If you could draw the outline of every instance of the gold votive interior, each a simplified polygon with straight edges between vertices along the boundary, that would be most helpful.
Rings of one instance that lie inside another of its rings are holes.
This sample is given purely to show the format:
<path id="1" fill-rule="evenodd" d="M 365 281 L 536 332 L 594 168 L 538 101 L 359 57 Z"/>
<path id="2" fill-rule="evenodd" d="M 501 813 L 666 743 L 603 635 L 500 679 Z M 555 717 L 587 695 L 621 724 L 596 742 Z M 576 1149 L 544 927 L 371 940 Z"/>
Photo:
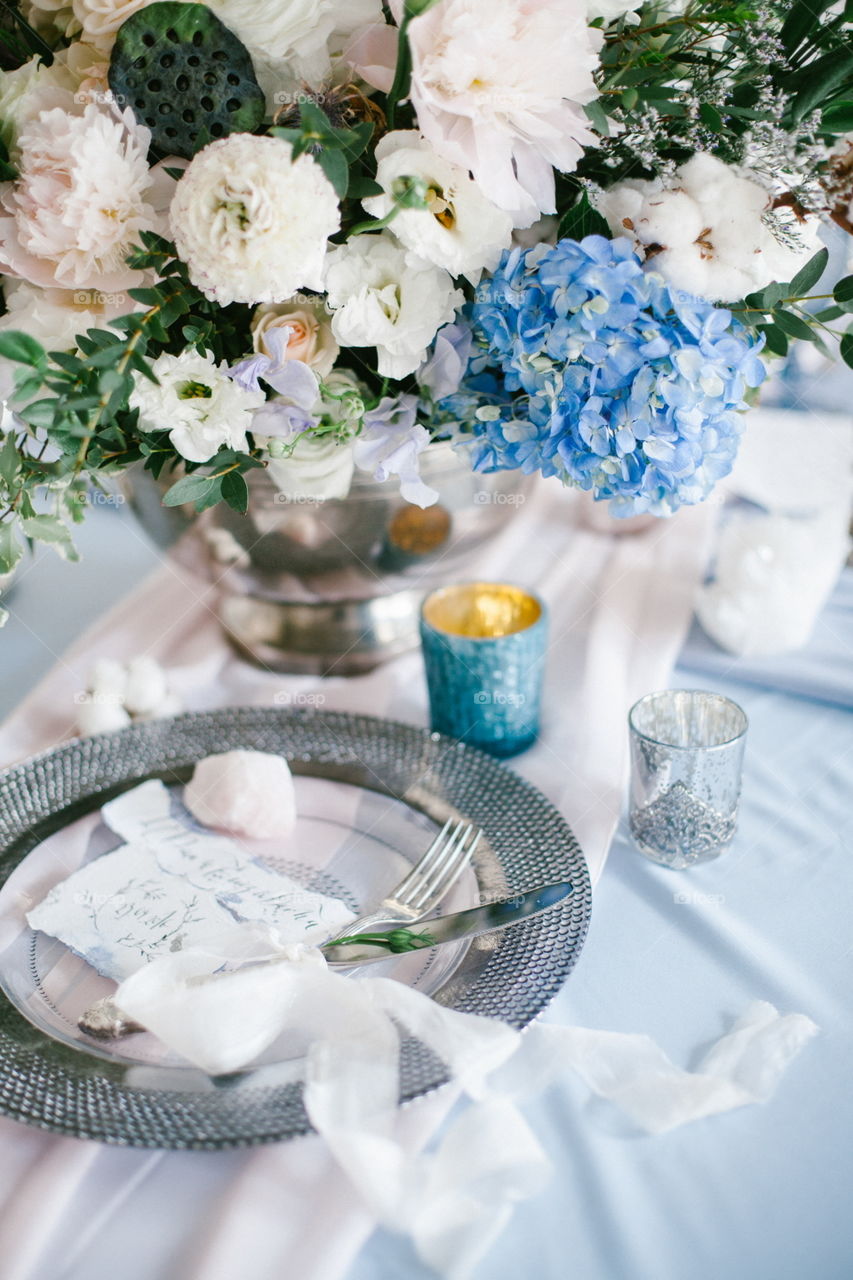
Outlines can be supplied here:
<path id="1" fill-rule="evenodd" d="M 451 634 L 472 638 L 497 638 L 525 630 L 538 621 L 543 611 L 539 601 L 519 587 L 510 584 L 486 582 L 474 582 L 453 585 L 438 589 L 429 596 L 423 606 L 423 619 L 435 629 Z"/>

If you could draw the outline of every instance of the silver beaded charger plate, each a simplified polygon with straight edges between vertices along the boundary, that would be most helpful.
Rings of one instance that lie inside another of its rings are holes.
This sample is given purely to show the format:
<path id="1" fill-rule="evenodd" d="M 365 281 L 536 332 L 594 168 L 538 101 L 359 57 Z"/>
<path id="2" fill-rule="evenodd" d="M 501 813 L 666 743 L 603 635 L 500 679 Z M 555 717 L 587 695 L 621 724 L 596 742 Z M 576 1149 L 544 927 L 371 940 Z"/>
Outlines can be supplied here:
<path id="1" fill-rule="evenodd" d="M 442 914 L 554 881 L 571 880 L 575 891 L 562 905 L 521 925 L 450 947 L 390 959 L 360 972 L 393 977 L 422 989 L 439 1003 L 461 1011 L 501 1019 L 519 1030 L 537 1016 L 565 981 L 583 946 L 590 914 L 591 884 L 582 851 L 560 813 L 535 788 L 486 754 L 414 726 L 314 707 L 296 710 L 230 708 L 144 724 L 65 745 L 0 773 L 0 1113 L 57 1133 L 122 1145 L 176 1149 L 222 1149 L 287 1139 L 309 1132 L 295 1060 L 284 1037 L 249 1069 L 213 1079 L 169 1053 L 148 1033 L 104 1045 L 79 1032 L 75 1020 L 93 999 L 115 988 L 60 943 L 28 928 L 24 912 L 60 878 L 119 843 L 98 817 L 104 802 L 151 777 L 179 790 L 199 760 L 211 753 L 241 748 L 284 755 L 295 775 L 299 817 L 293 838 L 257 853 L 307 887 L 342 898 L 356 914 L 369 909 L 398 882 L 448 816 L 462 818 L 484 830 L 475 864 L 441 906 Z M 445 1067 L 422 1043 L 406 1037 L 401 1045 L 400 1100 L 404 1103 L 446 1082 Z"/>

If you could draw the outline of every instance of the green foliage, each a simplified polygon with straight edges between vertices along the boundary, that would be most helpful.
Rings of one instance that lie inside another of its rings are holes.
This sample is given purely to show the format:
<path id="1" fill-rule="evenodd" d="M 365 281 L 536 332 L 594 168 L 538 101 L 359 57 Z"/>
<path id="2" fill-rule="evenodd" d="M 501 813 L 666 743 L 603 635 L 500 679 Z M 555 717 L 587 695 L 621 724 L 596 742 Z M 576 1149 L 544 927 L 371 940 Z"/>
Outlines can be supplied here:
<path id="1" fill-rule="evenodd" d="M 586 191 L 582 190 L 574 204 L 566 210 L 559 224 L 559 237 L 579 240 L 588 235 L 596 234 L 611 239 L 610 228 L 605 218 L 593 208 Z"/>
<path id="2" fill-rule="evenodd" d="M 120 25 L 110 62 L 109 84 L 119 103 L 130 105 L 139 121 L 151 129 L 153 146 L 160 154 L 190 157 L 209 142 L 235 132 L 254 132 L 264 120 L 265 102 L 249 53 L 239 39 L 204 4 L 162 0 L 135 12 Z"/>
<path id="3" fill-rule="evenodd" d="M 300 119 L 298 128 L 272 128 L 271 134 L 287 141 L 292 145 L 294 157 L 308 152 L 320 166 L 341 200 L 347 196 L 350 182 L 350 169 L 366 150 L 373 133 L 373 123 L 366 121 L 360 122 L 352 128 L 334 126 L 318 103 L 308 99 L 300 104 Z"/>

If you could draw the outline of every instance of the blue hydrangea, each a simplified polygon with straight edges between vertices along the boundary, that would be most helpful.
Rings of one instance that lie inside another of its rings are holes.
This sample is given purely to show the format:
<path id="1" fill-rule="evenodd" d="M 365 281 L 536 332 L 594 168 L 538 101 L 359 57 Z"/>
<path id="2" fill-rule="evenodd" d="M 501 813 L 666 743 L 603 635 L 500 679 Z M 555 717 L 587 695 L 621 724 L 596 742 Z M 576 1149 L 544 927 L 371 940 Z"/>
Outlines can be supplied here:
<path id="1" fill-rule="evenodd" d="M 507 252 L 493 275 L 479 284 L 470 315 L 476 346 L 467 375 L 456 394 L 435 405 L 434 421 L 465 421 L 476 470 L 518 469 L 554 476 L 610 501 L 614 515 L 670 514 L 683 504 L 699 503 L 731 468 L 741 434 L 745 389 L 758 386 L 766 375 L 757 344 L 728 311 L 673 289 L 653 271 L 644 271 L 628 240 L 591 237 Z"/>

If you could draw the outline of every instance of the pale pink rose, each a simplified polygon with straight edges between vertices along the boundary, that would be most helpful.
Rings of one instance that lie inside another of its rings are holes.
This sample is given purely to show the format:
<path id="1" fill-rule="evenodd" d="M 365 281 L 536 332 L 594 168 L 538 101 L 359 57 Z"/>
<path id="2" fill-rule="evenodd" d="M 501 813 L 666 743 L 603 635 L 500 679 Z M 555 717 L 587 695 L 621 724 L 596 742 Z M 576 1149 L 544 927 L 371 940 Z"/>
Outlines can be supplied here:
<path id="1" fill-rule="evenodd" d="M 19 137 L 19 179 L 4 186 L 0 202 L 7 216 L 0 216 L 0 271 L 45 287 L 115 293 L 141 283 L 142 274 L 127 267 L 126 258 L 144 230 L 164 231 L 153 203 L 154 177 L 146 159 L 151 133 L 137 123 L 129 109 L 120 115 L 113 109 L 102 109 L 90 104 L 77 116 L 58 108 L 43 113 L 23 129 Z"/>
<path id="2" fill-rule="evenodd" d="M 471 173 L 486 197 L 511 214 L 516 227 L 527 227 L 543 213 L 555 213 L 554 167 L 565 172 L 574 170 L 585 148 L 597 144 L 582 106 L 598 97 L 593 75 L 598 63 L 601 33 L 587 26 L 587 0 L 444 0 L 410 22 L 409 35 L 413 66 L 410 95 L 421 131 L 438 153 Z M 403 0 L 392 0 L 391 8 L 399 22 Z"/>
<path id="3" fill-rule="evenodd" d="M 271 329 L 285 327 L 290 331 L 284 359 L 305 362 L 322 380 L 330 374 L 340 350 L 339 345 L 332 333 L 330 317 L 322 300 L 260 305 L 255 311 L 251 326 L 255 351 L 271 358 L 276 354 L 267 348 L 265 337 Z"/>

